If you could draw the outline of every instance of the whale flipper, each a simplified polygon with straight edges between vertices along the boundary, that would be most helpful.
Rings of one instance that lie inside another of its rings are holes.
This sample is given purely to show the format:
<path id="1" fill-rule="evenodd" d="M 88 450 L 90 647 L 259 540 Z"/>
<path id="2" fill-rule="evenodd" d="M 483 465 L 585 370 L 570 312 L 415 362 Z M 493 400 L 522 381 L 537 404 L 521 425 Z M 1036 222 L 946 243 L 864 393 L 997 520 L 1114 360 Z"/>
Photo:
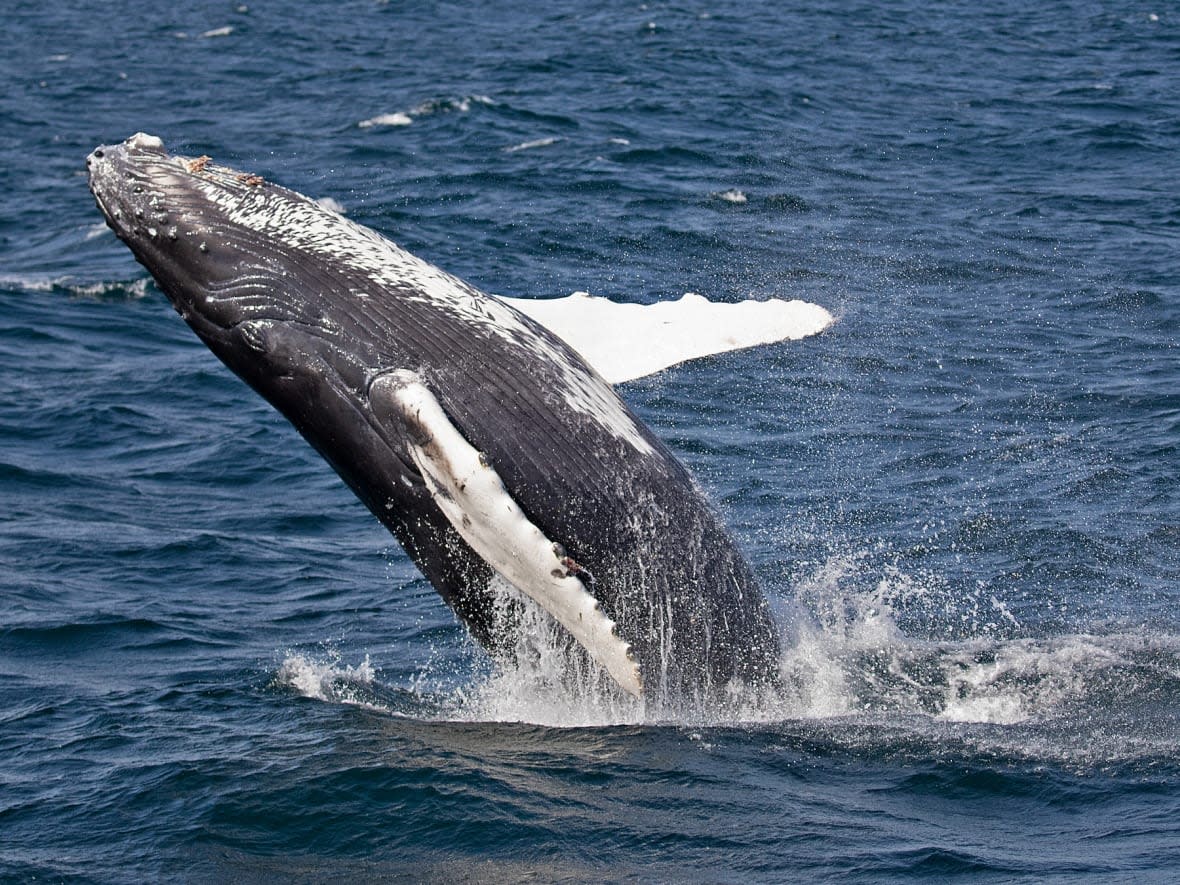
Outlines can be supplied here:
<path id="1" fill-rule="evenodd" d="M 649 304 L 623 303 L 581 292 L 560 298 L 532 299 L 508 298 L 501 299 L 556 334 L 582 356 L 608 382 L 616 384 L 640 378 L 693 359 L 786 340 L 794 340 L 816 334 L 834 322 L 831 314 L 819 305 L 798 300 L 768 299 L 728 303 L 711 301 L 698 294 L 686 293 L 680 299 Z"/>
<path id="2" fill-rule="evenodd" d="M 407 429 L 407 449 L 438 507 L 464 541 L 500 575 L 533 600 L 567 630 L 624 690 L 637 697 L 642 697 L 642 678 L 629 644 L 618 636 L 614 623 L 578 576 L 581 567 L 564 555 L 562 546 L 544 534 L 524 513 L 484 455 L 468 442 L 419 375 L 406 369 L 380 374 L 369 387 L 369 400 L 377 420 L 395 422 Z"/>

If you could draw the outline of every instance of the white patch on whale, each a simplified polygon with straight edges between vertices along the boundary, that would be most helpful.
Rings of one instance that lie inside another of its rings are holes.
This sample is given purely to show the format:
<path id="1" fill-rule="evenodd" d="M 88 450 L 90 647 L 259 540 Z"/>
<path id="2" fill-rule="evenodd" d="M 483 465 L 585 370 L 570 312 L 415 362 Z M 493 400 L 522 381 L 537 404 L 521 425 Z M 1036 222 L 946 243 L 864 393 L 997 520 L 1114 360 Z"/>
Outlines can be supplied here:
<path id="1" fill-rule="evenodd" d="M 164 146 L 162 139 L 143 132 L 137 132 L 128 138 L 125 143 L 128 147 L 143 150 L 163 150 Z"/>
<path id="2" fill-rule="evenodd" d="M 637 697 L 642 696 L 642 680 L 629 646 L 615 633 L 615 624 L 574 572 L 578 567 L 560 554 L 560 548 L 526 517 L 481 452 L 473 447 L 447 417 L 441 405 L 415 372 L 401 370 L 380 375 L 370 386 L 369 398 L 376 410 L 391 409 L 410 426 L 408 449 L 434 500 L 456 531 L 496 572 L 539 605 L 563 626 L 626 691 Z"/>

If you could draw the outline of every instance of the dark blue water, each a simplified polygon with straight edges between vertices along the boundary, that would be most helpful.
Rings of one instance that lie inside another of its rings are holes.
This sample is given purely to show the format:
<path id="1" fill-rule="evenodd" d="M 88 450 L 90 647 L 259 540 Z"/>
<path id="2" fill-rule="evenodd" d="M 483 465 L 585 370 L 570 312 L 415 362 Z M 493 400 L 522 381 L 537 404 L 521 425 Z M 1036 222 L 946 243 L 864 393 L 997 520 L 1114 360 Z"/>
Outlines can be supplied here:
<path id="1" fill-rule="evenodd" d="M 8 4 L 0 37 L 0 666 L 0 878 L 47 881 L 415 879 L 449 881 L 1170 880 L 1180 873 L 1180 130 L 1180 16 L 1170 4 L 1060 3 L 775 3 L 513 4 L 109 2 Z M 208 354 L 104 226 L 85 185 L 84 155 L 139 130 L 341 204 L 350 216 L 490 292 L 541 297 L 581 290 L 648 303 L 695 290 L 719 301 L 772 295 L 818 302 L 839 320 L 814 338 L 703 360 L 625 386 L 623 394 L 692 468 L 748 551 L 789 635 L 784 695 L 717 722 L 640 722 L 491 667 L 390 538 L 283 421 Z"/>

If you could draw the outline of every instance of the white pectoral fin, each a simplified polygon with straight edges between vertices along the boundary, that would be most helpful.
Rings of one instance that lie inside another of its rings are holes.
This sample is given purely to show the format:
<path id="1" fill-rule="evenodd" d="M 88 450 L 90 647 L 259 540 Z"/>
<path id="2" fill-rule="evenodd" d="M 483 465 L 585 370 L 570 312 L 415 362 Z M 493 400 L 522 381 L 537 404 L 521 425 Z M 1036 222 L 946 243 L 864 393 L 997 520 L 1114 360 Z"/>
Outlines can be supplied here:
<path id="1" fill-rule="evenodd" d="M 714 302 L 691 292 L 676 300 L 647 305 L 617 302 L 583 293 L 577 293 L 557 299 L 501 299 L 555 333 L 574 349 L 610 383 L 620 383 L 654 373 L 687 360 L 780 341 L 797 339 L 818 333 L 833 323 L 833 316 L 821 306 L 804 301 L 775 299 L 729 303 Z"/>
<path id="2" fill-rule="evenodd" d="M 397 371 L 380 375 L 370 386 L 369 397 L 376 411 L 393 410 L 410 429 L 408 449 L 434 500 L 456 531 L 488 564 L 557 620 L 626 691 L 638 697 L 642 695 L 642 683 L 637 663 L 631 655 L 630 646 L 616 635 L 615 625 L 580 579 L 572 575 L 570 561 L 562 558 L 561 549 L 527 518 L 483 455 L 468 442 L 444 412 L 443 407 L 415 372 Z"/>

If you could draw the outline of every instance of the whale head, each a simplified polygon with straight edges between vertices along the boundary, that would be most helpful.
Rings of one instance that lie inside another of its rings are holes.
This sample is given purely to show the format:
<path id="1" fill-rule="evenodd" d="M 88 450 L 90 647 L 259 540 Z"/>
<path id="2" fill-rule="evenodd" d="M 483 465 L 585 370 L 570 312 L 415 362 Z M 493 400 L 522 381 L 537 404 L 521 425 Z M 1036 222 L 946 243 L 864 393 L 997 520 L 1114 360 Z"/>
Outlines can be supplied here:
<path id="1" fill-rule="evenodd" d="M 198 179 L 206 167 L 203 161 L 168 156 L 161 139 L 138 132 L 121 144 L 97 147 L 87 158 L 90 188 L 109 226 L 155 278 L 176 309 L 204 338 L 232 328 L 245 318 L 241 304 L 224 289 L 242 276 L 242 255 L 239 248 L 226 248 L 227 226 L 215 200 L 210 198 L 208 185 L 202 186 Z M 244 181 L 235 185 L 244 190 Z"/>
<path id="2" fill-rule="evenodd" d="M 298 260 L 298 243 L 289 253 L 279 254 L 276 235 L 290 230 L 293 238 L 349 222 L 310 199 L 252 175 L 212 163 L 207 157 L 170 156 L 160 138 L 139 132 L 120 144 L 100 146 L 87 157 L 90 188 L 109 226 L 149 271 L 176 311 L 223 362 L 265 394 L 276 378 L 285 379 L 309 362 L 303 357 L 309 341 L 323 345 L 325 319 L 314 298 L 292 297 L 292 260 Z"/>

